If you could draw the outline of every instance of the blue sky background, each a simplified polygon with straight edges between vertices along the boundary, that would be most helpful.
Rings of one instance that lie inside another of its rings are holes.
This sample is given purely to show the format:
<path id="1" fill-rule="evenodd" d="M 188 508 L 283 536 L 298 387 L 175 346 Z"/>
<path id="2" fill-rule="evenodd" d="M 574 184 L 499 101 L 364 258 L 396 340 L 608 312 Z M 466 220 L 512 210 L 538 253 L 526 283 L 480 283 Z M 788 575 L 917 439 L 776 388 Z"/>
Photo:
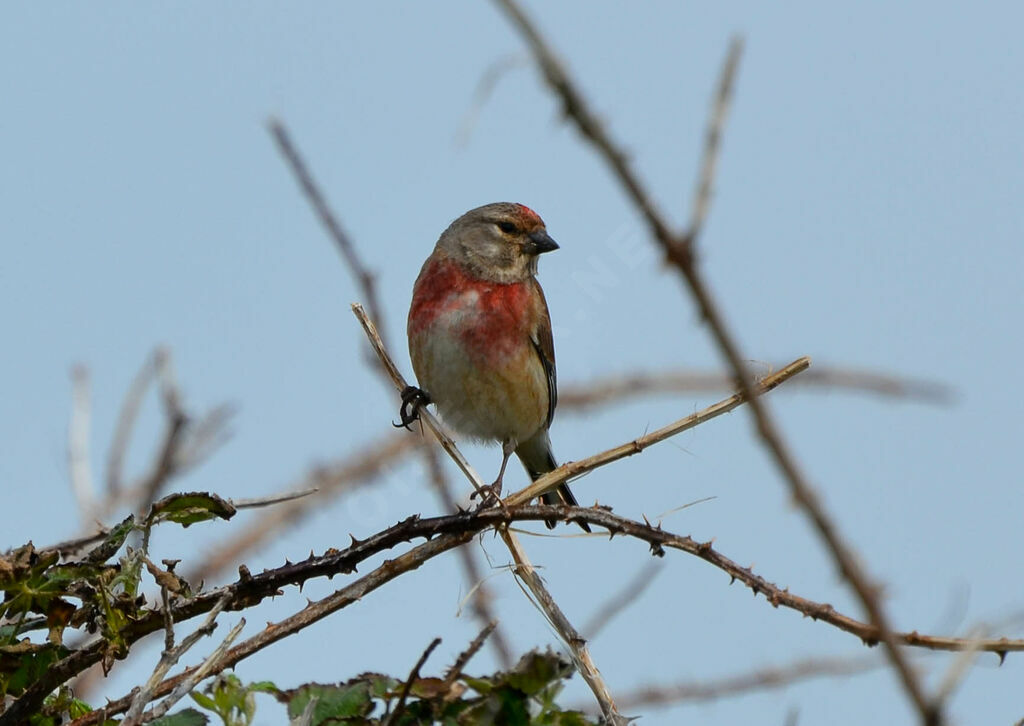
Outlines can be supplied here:
<path id="1" fill-rule="evenodd" d="M 557 105 L 525 62 L 505 74 L 477 116 L 467 143 L 455 143 L 482 74 L 493 62 L 526 57 L 521 41 L 491 4 L 120 4 L 9 5 L 0 28 L 0 318 L 6 343 L 0 361 L 0 479 L 8 506 L 0 547 L 62 540 L 81 524 L 67 485 L 66 440 L 72 364 L 83 362 L 93 374 L 93 472 L 99 480 L 122 394 L 153 345 L 169 345 L 188 403 L 199 410 L 227 400 L 239 406 L 231 443 L 174 488 L 242 497 L 281 491 L 308 469 L 390 434 L 396 399 L 364 367 L 362 334 L 347 307 L 359 295 L 265 130 L 270 115 L 284 120 L 379 283 L 391 336 L 400 341 L 413 278 L 442 229 L 466 209 L 495 200 L 521 201 L 538 210 L 563 248 L 542 261 L 541 274 L 554 319 L 560 379 L 564 384 L 631 369 L 713 368 L 720 360 L 674 273 L 664 271 L 636 216 L 601 163 L 560 118 Z M 885 589 L 891 619 L 902 629 L 963 634 L 980 624 L 1021 636 L 1024 492 L 1019 471 L 1024 253 L 1024 94 L 1023 13 L 1018 5 L 857 4 L 575 4 L 528 5 L 671 218 L 687 220 L 708 102 L 729 37 L 740 31 L 746 44 L 713 207 L 702 243 L 703 267 L 750 360 L 764 365 L 810 354 L 816 363 L 868 368 L 949 382 L 958 393 L 948 408 L 808 389 L 772 394 L 772 409 L 843 532 Z M 668 517 L 666 527 L 703 539 L 780 585 L 859 617 L 859 609 L 756 441 L 746 413 L 737 412 L 574 484 L 581 502 L 602 501 L 626 516 L 654 515 L 704 497 L 716 498 Z M 769 606 L 698 560 L 671 553 L 657 581 L 591 644 L 613 693 L 684 679 L 703 680 L 811 655 L 861 653 L 854 637 Z M 434 635 L 445 638 L 426 670 L 439 672 L 474 635 L 478 624 L 457 608 L 466 590 L 455 557 L 445 557 L 238 667 L 241 678 L 294 684 L 346 679 L 365 669 L 405 674 Z M 643 711 L 643 724 L 781 722 L 853 724 L 914 721 L 892 674 L 882 671 L 705 705 Z M 345 543 L 415 512 L 439 512 L 419 467 L 408 463 L 389 473 L 379 487 L 331 505 L 244 559 L 253 571 Z M 526 546 L 570 618 L 581 624 L 648 559 L 645 546 L 625 541 L 526 539 Z M 560 412 L 552 433 L 559 456 L 574 460 L 673 420 L 717 398 L 710 395 L 635 401 L 582 417 Z M 1024 658 L 1011 655 L 1002 667 L 983 655 L 950 704 L 957 723 L 1009 723 L 1024 716 Z M 503 626 L 523 651 L 555 637 L 506 572 L 491 577 Z M 231 522 L 156 534 L 158 555 L 198 560 L 252 517 L 244 513 Z M 249 633 L 340 586 L 338 580 L 289 591 L 249 617 Z M 117 697 L 148 676 L 160 648 L 154 641 L 146 655 L 116 669 L 101 693 Z M 150 400 L 128 466 L 139 472 L 160 429 L 159 408 Z M 471 460 L 488 477 L 499 464 L 496 449 L 466 447 Z M 952 660 L 942 654 L 921 661 L 933 689 Z M 499 542 L 478 544 L 498 567 L 509 559 Z M 264 700 L 258 723 L 282 723 L 279 706 Z M 482 673 L 496 665 L 487 649 L 471 665 Z M 404 344 L 392 352 L 409 372 Z M 571 700 L 588 695 L 575 677 Z M 518 468 L 507 485 L 526 483 Z"/>

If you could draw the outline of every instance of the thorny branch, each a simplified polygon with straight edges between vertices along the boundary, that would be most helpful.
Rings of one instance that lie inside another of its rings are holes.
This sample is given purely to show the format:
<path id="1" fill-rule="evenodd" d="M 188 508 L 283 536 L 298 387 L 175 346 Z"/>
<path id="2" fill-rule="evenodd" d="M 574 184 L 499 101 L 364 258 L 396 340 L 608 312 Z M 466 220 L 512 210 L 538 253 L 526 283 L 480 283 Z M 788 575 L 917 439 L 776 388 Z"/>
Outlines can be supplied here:
<path id="1" fill-rule="evenodd" d="M 842 576 L 852 587 L 870 619 L 879 630 L 890 662 L 925 726 L 934 726 L 943 722 L 939 703 L 927 697 L 919 680 L 898 648 L 887 616 L 878 597 L 878 589 L 847 544 L 842 540 L 835 523 L 824 507 L 771 418 L 766 406 L 753 396 L 752 380 L 739 346 L 697 265 L 694 247 L 700 232 L 699 226 L 677 234 L 658 210 L 618 144 L 613 141 L 543 37 L 515 0 L 495 0 L 526 40 L 548 85 L 562 101 L 565 114 L 605 160 L 641 214 L 669 264 L 678 270 L 723 356 L 730 366 L 742 393 L 750 397 L 749 410 L 761 439 L 788 485 L 793 498 L 809 518 L 834 559 Z M 708 131 L 702 175 L 709 177 L 699 184 L 694 205 L 693 219 L 698 225 L 706 217 L 705 189 L 710 189 L 719 147 L 718 143 L 736 71 L 739 46 L 734 40 L 725 64 Z"/>
<path id="2" fill-rule="evenodd" d="M 610 538 L 625 536 L 646 542 L 654 555 L 663 556 L 667 550 L 676 550 L 694 556 L 724 572 L 774 607 L 784 607 L 853 634 L 869 645 L 877 643 L 880 635 L 876 627 L 841 614 L 830 605 L 800 597 L 722 555 L 708 542 L 702 542 L 614 514 L 604 508 L 533 505 L 503 509 L 495 508 L 431 518 L 412 516 L 364 540 L 355 540 L 350 547 L 253 575 L 245 572 L 233 583 L 171 606 L 175 623 L 209 612 L 222 598 L 229 598 L 225 610 L 249 609 L 264 599 L 280 595 L 284 586 L 300 586 L 311 578 L 353 573 L 359 564 L 402 543 L 420 538 L 428 540 L 391 559 L 324 599 L 315 602 L 227 651 L 211 673 L 231 666 L 259 650 L 355 602 L 381 586 L 437 556 L 467 542 L 483 531 L 517 522 L 555 520 L 566 522 L 582 521 L 608 530 Z M 98 647 L 93 644 L 56 663 L 44 681 L 33 686 L 0 717 L 0 726 L 18 723 L 18 714 L 30 713 L 53 687 L 100 658 Z M 1024 640 L 996 639 L 981 640 L 925 635 L 915 632 L 894 634 L 901 645 L 946 651 L 969 650 L 996 653 L 1001 659 L 1007 652 L 1024 652 Z M 154 609 L 129 628 L 124 637 L 129 644 L 163 627 L 163 613 Z M 130 695 L 74 722 L 75 726 L 87 726 L 124 710 L 131 703 Z M 170 692 L 191 670 L 166 680 L 152 691 L 155 698 Z"/>
<path id="3" fill-rule="evenodd" d="M 279 505 L 262 513 L 244 529 L 211 548 L 211 554 L 184 576 L 191 582 L 209 581 L 241 560 L 245 555 L 286 529 L 295 526 L 312 511 L 325 506 L 326 502 L 372 482 L 389 468 L 396 467 L 405 457 L 421 448 L 420 442 L 408 437 L 395 437 L 390 431 L 377 439 L 359 445 L 356 453 L 326 464 L 315 466 L 290 486 L 292 491 L 318 490 L 315 497 Z M 728 390 L 735 381 L 731 377 L 714 372 L 663 371 L 600 378 L 587 382 L 565 386 L 559 390 L 559 409 L 565 413 L 585 411 L 594 407 L 649 394 Z M 875 392 L 883 395 L 938 403 L 947 400 L 950 390 L 941 384 L 902 378 L 872 372 L 819 367 L 815 365 L 788 383 L 787 388 L 811 385 L 823 387 Z M 105 536 L 106 530 L 84 539 L 62 543 L 52 548 L 71 549 L 87 545 Z M 481 582 L 476 561 L 470 556 L 471 565 L 467 568 L 467 580 L 472 583 Z M 446 506 L 456 500 L 448 492 L 441 501 Z M 433 464 L 428 462 L 428 471 L 433 479 Z M 500 655 L 501 647 L 493 642 Z"/>

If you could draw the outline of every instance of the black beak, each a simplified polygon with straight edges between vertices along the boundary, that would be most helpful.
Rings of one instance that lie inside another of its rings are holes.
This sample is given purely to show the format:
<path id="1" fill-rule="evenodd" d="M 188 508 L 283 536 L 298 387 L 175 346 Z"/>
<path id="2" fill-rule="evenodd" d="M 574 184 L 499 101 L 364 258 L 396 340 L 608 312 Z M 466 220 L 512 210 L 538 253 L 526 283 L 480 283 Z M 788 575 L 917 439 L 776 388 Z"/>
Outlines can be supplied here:
<path id="1" fill-rule="evenodd" d="M 544 231 L 537 231 L 529 234 L 529 240 L 523 246 L 523 253 L 530 255 L 537 255 L 559 249 L 559 245 Z"/>

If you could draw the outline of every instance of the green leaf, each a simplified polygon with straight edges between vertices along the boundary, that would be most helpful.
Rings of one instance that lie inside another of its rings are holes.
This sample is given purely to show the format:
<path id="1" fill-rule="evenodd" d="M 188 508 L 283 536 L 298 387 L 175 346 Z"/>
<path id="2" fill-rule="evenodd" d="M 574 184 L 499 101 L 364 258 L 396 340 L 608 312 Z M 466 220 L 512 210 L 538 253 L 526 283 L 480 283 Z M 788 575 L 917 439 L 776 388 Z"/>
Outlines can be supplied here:
<path id="1" fill-rule="evenodd" d="M 187 527 L 194 523 L 216 518 L 231 519 L 237 510 L 227 501 L 213 494 L 201 492 L 187 493 L 172 494 L 154 503 L 147 518 L 147 523 L 152 524 L 164 521 L 172 521 Z"/>
<path id="2" fill-rule="evenodd" d="M 281 690 L 271 681 L 260 681 L 249 684 L 247 687 L 248 691 L 276 694 Z"/>
<path id="3" fill-rule="evenodd" d="M 550 651 L 543 653 L 532 651 L 522 657 L 513 670 L 504 677 L 505 683 L 531 696 L 539 693 L 551 684 L 568 676 L 573 671 L 570 663 L 557 654 Z"/>
<path id="4" fill-rule="evenodd" d="M 318 700 L 313 712 L 312 724 L 317 725 L 328 719 L 339 719 L 365 717 L 373 711 L 374 705 L 370 693 L 370 683 L 356 680 L 348 684 L 336 685 L 308 684 L 288 693 L 288 712 L 291 719 L 301 715 L 308 702 L 314 697 Z"/>
<path id="5" fill-rule="evenodd" d="M 557 711 L 544 714 L 534 719 L 535 726 L 592 726 L 596 722 L 588 720 L 583 713 L 576 711 Z"/>
<path id="6" fill-rule="evenodd" d="M 200 706 L 208 710 L 216 712 L 218 706 L 212 698 L 198 691 L 193 691 L 188 694 Z"/>
<path id="7" fill-rule="evenodd" d="M 207 716 L 196 710 L 191 708 L 148 722 L 153 726 L 205 726 L 209 722 Z"/>
<path id="8" fill-rule="evenodd" d="M 86 702 L 76 698 L 73 698 L 69 706 L 69 714 L 72 719 L 77 719 L 93 711 L 92 707 Z"/>
<path id="9" fill-rule="evenodd" d="M 350 685 L 357 681 L 362 681 L 368 684 L 370 695 L 374 698 L 383 698 L 400 689 L 403 682 L 383 674 L 367 672 L 360 675 L 348 682 L 346 685 Z"/>
<path id="10" fill-rule="evenodd" d="M 96 563 L 104 562 L 115 555 L 135 527 L 135 517 L 130 514 L 110 531 L 101 543 L 87 553 L 85 560 Z"/>
<path id="11" fill-rule="evenodd" d="M 494 689 L 494 684 L 489 680 L 485 678 L 476 678 L 463 675 L 460 679 L 467 685 L 483 695 L 490 693 Z"/>
<path id="12" fill-rule="evenodd" d="M 0 692 L 17 696 L 34 683 L 58 660 L 69 652 L 66 648 L 52 644 L 36 644 L 26 640 L 16 644 L 0 647 Z"/>

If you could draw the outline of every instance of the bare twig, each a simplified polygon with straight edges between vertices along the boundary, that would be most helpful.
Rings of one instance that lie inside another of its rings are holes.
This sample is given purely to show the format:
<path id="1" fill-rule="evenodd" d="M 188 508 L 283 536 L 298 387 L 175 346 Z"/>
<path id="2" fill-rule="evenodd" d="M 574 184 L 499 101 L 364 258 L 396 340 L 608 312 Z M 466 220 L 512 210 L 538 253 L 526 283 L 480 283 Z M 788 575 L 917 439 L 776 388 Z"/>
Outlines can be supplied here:
<path id="1" fill-rule="evenodd" d="M 223 655 L 241 632 L 247 622 L 242 618 L 229 632 L 219 645 L 215 648 L 199 666 L 189 672 L 177 685 L 165 699 L 147 714 L 147 720 L 160 718 L 176 703 L 195 688 L 198 683 L 207 677 L 223 670 L 218 664 Z"/>
<path id="2" fill-rule="evenodd" d="M 626 726 L 631 720 L 620 715 L 614 700 L 591 656 L 585 640 L 578 632 L 564 614 L 533 567 L 517 538 L 507 527 L 499 527 L 498 532 L 513 556 L 516 567 L 514 572 L 530 591 L 547 619 L 566 645 L 577 669 L 595 696 L 605 720 L 614 726 Z"/>
<path id="3" fill-rule="evenodd" d="M 678 270 L 720 350 L 736 377 L 742 393 L 750 398 L 750 412 L 762 441 L 788 485 L 792 497 L 805 513 L 830 551 L 844 579 L 849 583 L 874 624 L 879 628 L 891 664 L 925 726 L 935 726 L 943 721 L 938 706 L 927 697 L 920 682 L 900 652 L 891 633 L 891 626 L 877 595 L 878 589 L 842 538 L 770 417 L 767 407 L 753 396 L 753 384 L 742 353 L 696 263 L 693 244 L 700 228 L 679 235 L 657 210 L 639 178 L 630 167 L 627 157 L 610 137 L 547 44 L 515 0 L 496 0 L 529 44 L 547 83 L 564 104 L 565 113 L 605 160 L 649 226 L 651 234 L 662 250 L 669 263 Z M 732 85 L 730 77 L 735 73 L 735 51 L 729 51 L 711 123 L 714 129 L 707 137 L 717 139 L 726 119 L 722 110 L 727 109 L 727 95 Z M 693 219 L 700 221 L 706 216 L 706 200 L 702 201 L 701 189 L 712 184 L 711 178 L 698 186 Z M 705 148 L 705 156 L 716 156 L 718 147 L 717 142 Z M 712 161 L 704 167 L 713 172 L 715 165 Z"/>
<path id="4" fill-rule="evenodd" d="M 435 638 L 426 648 L 412 669 L 400 692 L 399 699 L 395 708 L 384 723 L 384 726 L 391 726 L 397 722 L 397 720 L 404 710 L 407 698 L 414 682 L 419 678 L 419 673 L 422 667 L 433 651 L 441 642 L 441 638 Z"/>
<path id="5" fill-rule="evenodd" d="M 742 405 L 772 390 L 809 367 L 811 359 L 804 357 L 794 361 L 773 374 L 759 380 L 751 389 L 754 398 L 748 399 L 746 394 L 739 392 L 730 397 L 631 441 L 577 461 L 567 462 L 553 471 L 542 476 L 526 487 L 506 497 L 503 501 L 506 506 L 513 506 L 524 503 L 575 477 L 599 467 L 641 452 L 648 447 L 731 411 Z"/>
<path id="6" fill-rule="evenodd" d="M 461 453 L 433 415 L 424 408 L 420 408 L 420 419 L 437 442 L 456 463 L 459 468 L 467 477 L 477 492 L 482 494 L 486 492 L 485 483 Z M 364 330 L 385 371 L 399 391 L 404 390 L 408 384 L 387 352 L 376 326 L 367 315 L 361 304 L 353 303 L 352 309 Z"/>
<path id="7" fill-rule="evenodd" d="M 587 382 L 569 385 L 559 389 L 559 408 L 572 411 L 584 411 L 602 405 L 627 399 L 676 393 L 716 392 L 735 388 L 735 377 L 721 372 L 680 370 L 676 371 L 643 371 L 599 377 Z M 842 389 L 857 392 L 874 393 L 884 397 L 938 404 L 949 404 L 953 396 L 951 388 L 941 383 L 895 376 L 864 370 L 822 367 L 816 363 L 815 367 L 794 381 L 787 389 L 806 388 Z"/>
<path id="8" fill-rule="evenodd" d="M 472 593 L 471 598 L 471 608 L 476 618 L 486 624 L 485 632 L 492 635 L 491 642 L 502 668 L 506 670 L 513 665 L 512 651 L 502 631 L 497 627 L 498 622 L 494 615 L 492 607 L 493 597 L 485 582 L 474 555 L 470 548 L 459 547 L 457 551 L 459 557 Z M 443 506 L 453 511 L 454 496 L 440 461 L 433 448 L 429 447 L 433 454 L 425 457 L 431 481 Z"/>
<path id="9" fill-rule="evenodd" d="M 493 621 L 485 626 L 464 651 L 461 652 L 453 664 L 448 670 L 444 678 L 445 685 L 449 687 L 458 679 L 468 662 L 480 649 L 489 636 L 494 632 L 497 625 L 497 621 Z"/>
<path id="10" fill-rule="evenodd" d="M 173 650 L 175 645 L 175 636 L 173 626 L 173 617 L 171 613 L 168 589 L 166 586 L 161 586 L 161 597 L 162 611 L 164 615 L 165 640 L 164 651 L 169 652 Z"/>
<path id="11" fill-rule="evenodd" d="M 183 640 L 180 645 L 167 647 L 149 679 L 134 695 L 123 722 L 123 726 L 136 726 L 143 722 L 143 712 L 146 706 L 154 698 L 154 690 L 164 679 L 167 673 L 190 648 L 203 637 L 212 633 L 216 626 L 216 619 L 231 600 L 229 595 L 224 595 L 212 608 L 201 626 Z M 167 633 L 164 643 L 173 643 L 172 617 L 168 606 L 163 609 Z"/>
<path id="12" fill-rule="evenodd" d="M 110 528 L 103 525 L 97 524 L 97 528 L 95 532 L 71 539 L 59 542 L 52 545 L 36 548 L 39 552 L 56 550 L 65 556 L 78 552 L 85 548 L 104 539 L 110 533 Z"/>
<path id="13" fill-rule="evenodd" d="M 313 495 L 319 492 L 317 486 L 305 489 L 293 491 L 263 497 L 234 499 L 228 500 L 236 509 L 259 508 L 296 500 Z"/>

